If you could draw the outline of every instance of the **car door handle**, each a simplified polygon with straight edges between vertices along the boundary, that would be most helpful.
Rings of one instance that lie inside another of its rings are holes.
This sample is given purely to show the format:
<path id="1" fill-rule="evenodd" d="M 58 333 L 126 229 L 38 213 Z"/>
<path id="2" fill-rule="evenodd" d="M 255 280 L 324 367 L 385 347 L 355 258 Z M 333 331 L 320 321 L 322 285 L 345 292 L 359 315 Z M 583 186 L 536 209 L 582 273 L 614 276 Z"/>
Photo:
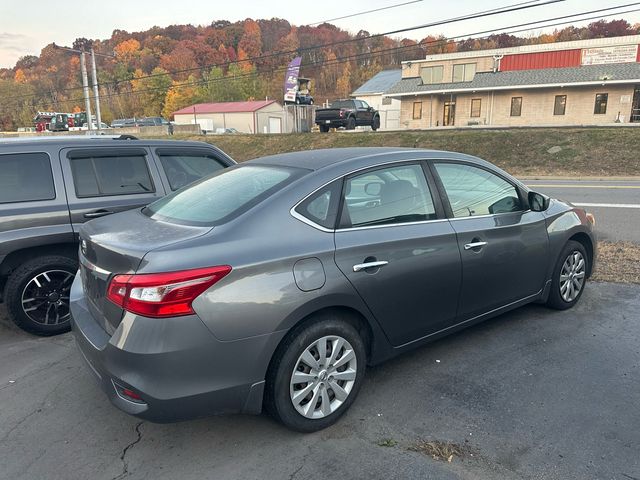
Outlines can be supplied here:
<path id="1" fill-rule="evenodd" d="M 464 249 L 467 250 L 483 247 L 489 243 L 482 241 L 478 241 L 476 242 L 469 243 L 464 245 Z"/>
<path id="2" fill-rule="evenodd" d="M 92 218 L 96 218 L 112 214 L 113 212 L 109 210 L 105 209 L 102 209 L 91 212 L 84 213 L 84 217 L 87 218 L 91 219 Z"/>
<path id="3" fill-rule="evenodd" d="M 386 261 L 372 261 L 374 262 L 370 262 L 359 264 L 353 265 L 353 271 L 356 272 L 362 271 L 371 268 L 378 268 L 386 265 L 390 262 Z"/>

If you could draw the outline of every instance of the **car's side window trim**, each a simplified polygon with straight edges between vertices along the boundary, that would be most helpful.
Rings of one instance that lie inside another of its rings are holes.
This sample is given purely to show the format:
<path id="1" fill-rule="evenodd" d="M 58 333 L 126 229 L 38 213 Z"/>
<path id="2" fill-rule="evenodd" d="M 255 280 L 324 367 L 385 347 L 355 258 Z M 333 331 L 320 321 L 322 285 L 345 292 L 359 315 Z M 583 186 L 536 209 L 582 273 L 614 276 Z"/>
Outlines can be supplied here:
<path id="1" fill-rule="evenodd" d="M 448 221 L 444 205 L 441 201 L 439 193 L 434 189 L 435 185 L 430 182 L 431 177 L 425 174 L 427 183 L 436 211 L 437 219 L 403 223 L 343 228 L 338 227 L 339 218 L 342 212 L 343 205 L 345 180 L 347 177 L 365 172 L 368 170 L 376 170 L 385 166 L 408 163 L 411 164 L 422 164 L 423 172 L 430 160 L 423 157 L 418 158 L 395 160 L 382 163 L 372 166 L 362 167 L 341 175 L 337 176 L 326 182 L 305 196 L 290 208 L 290 214 L 295 218 L 321 231 L 329 233 L 362 229 L 383 228 L 397 226 L 439 222 Z M 342 184 L 336 226 L 332 229 L 328 229 L 310 220 L 296 212 L 296 208 L 307 199 L 325 187 L 339 179 L 342 179 Z M 440 210 L 437 208 L 440 204 Z"/>
<path id="2" fill-rule="evenodd" d="M 498 172 L 479 164 L 463 160 L 451 159 L 440 159 L 434 158 L 429 161 L 429 170 L 433 176 L 437 187 L 437 190 L 442 200 L 443 206 L 448 219 L 451 221 L 456 221 L 506 215 L 517 213 L 523 213 L 530 210 L 526 195 L 520 185 L 516 184 L 511 180 Z M 498 177 L 510 185 L 516 190 L 522 209 L 515 212 L 504 212 L 491 214 L 475 215 L 464 217 L 455 217 L 453 213 L 448 195 L 436 168 L 436 164 L 452 164 L 469 166 L 485 171 Z"/>

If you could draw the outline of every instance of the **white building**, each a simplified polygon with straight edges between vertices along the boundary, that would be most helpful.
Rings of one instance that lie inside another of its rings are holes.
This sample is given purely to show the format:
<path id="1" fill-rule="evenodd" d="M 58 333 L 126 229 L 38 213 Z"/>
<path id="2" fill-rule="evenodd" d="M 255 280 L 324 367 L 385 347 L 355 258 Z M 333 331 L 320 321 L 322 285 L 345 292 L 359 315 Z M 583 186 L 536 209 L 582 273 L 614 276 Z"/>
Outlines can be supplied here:
<path id="1" fill-rule="evenodd" d="M 233 129 L 241 133 L 280 133 L 291 131 L 292 125 L 291 119 L 285 113 L 282 106 L 274 100 L 257 101 L 205 103 L 188 106 L 173 113 L 174 124 L 199 124 L 202 130 L 213 132 L 223 132 L 227 129 Z"/>
<path id="2" fill-rule="evenodd" d="M 352 93 L 351 96 L 363 101 L 380 112 L 381 130 L 391 130 L 400 128 L 400 119 L 401 103 L 400 99 L 382 96 L 386 91 L 401 80 L 402 74 L 401 68 L 394 70 L 385 70 L 378 73 Z"/>

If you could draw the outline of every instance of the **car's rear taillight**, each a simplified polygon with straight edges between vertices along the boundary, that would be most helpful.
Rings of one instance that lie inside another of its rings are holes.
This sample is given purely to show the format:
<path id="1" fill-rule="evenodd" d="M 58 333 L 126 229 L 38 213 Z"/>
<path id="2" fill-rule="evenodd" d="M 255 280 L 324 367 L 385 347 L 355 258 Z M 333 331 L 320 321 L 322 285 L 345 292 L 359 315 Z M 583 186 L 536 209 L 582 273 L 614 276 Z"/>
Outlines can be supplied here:
<path id="1" fill-rule="evenodd" d="M 229 273 L 232 268 L 228 265 L 164 273 L 115 275 L 109 284 L 107 291 L 107 298 L 114 303 L 129 312 L 149 317 L 162 317 L 177 316 L 193 314 L 192 302 L 198 296 Z"/>

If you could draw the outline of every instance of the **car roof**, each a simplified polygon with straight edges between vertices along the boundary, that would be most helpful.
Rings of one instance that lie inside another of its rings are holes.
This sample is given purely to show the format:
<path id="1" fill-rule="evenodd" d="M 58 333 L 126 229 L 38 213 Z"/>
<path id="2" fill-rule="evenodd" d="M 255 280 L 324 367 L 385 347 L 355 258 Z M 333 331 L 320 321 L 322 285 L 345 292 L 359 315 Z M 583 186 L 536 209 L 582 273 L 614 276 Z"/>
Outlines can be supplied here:
<path id="1" fill-rule="evenodd" d="M 320 170 L 326 167 L 339 164 L 347 164 L 362 159 L 376 157 L 372 165 L 385 162 L 391 157 L 405 157 L 409 160 L 418 155 L 424 159 L 435 158 L 450 158 L 463 159 L 470 162 L 482 164 L 487 163 L 480 159 L 467 155 L 453 152 L 403 147 L 349 147 L 345 148 L 322 149 L 301 151 L 268 156 L 252 160 L 249 162 L 271 165 L 276 165 L 290 167 L 299 167 L 311 170 Z"/>
<path id="2" fill-rule="evenodd" d="M 32 145 L 36 146 L 49 145 L 53 144 L 63 146 L 114 146 L 116 145 L 131 146 L 141 145 L 146 146 L 196 146 L 217 148 L 216 146 L 205 142 L 176 140 L 144 139 L 143 140 L 131 135 L 52 135 L 50 136 L 16 137 L 0 137 L 0 146 L 28 146 Z"/>

